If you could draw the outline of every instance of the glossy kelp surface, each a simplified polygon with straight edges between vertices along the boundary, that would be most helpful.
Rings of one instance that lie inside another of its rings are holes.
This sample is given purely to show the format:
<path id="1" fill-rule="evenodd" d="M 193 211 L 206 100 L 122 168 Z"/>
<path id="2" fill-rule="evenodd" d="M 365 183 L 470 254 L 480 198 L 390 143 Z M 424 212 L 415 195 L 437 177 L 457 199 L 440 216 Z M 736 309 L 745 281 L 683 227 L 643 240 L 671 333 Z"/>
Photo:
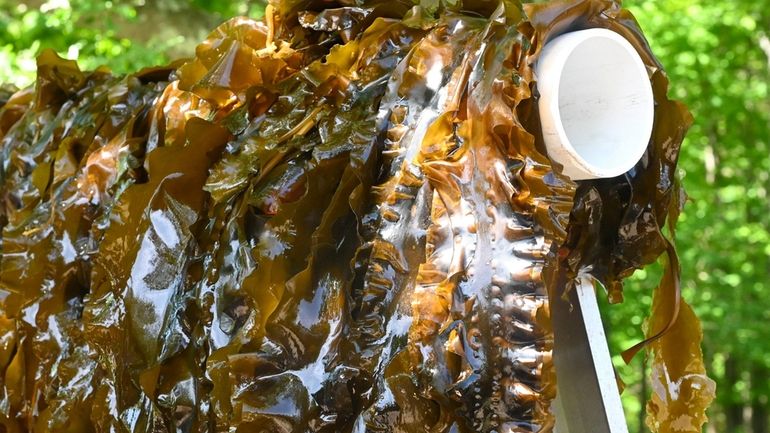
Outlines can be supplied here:
<path id="1" fill-rule="evenodd" d="M 14 93 L 0 89 L 2 259 L 0 266 L 0 417 L 4 431 L 109 432 L 548 432 L 554 427 L 550 408 L 555 392 L 548 299 L 570 289 L 579 276 L 589 274 L 609 288 L 611 299 L 620 300 L 621 279 L 667 252 L 669 271 L 656 292 L 650 330 L 655 392 L 649 406 L 650 425 L 658 432 L 698 431 L 714 389 L 702 368 L 699 324 L 679 295 L 676 253 L 661 231 L 666 222 L 672 227 L 683 197 L 675 172 L 679 146 L 691 119 L 683 106 L 666 98 L 667 81 L 632 17 L 612 1 L 575 1 L 523 5 L 516 2 L 317 2 L 289 0 L 269 5 L 264 23 L 236 17 L 216 29 L 189 60 L 117 78 L 104 69 L 87 73 L 49 51 L 40 55 L 36 87 Z M 644 159 L 625 176 L 575 184 L 560 174 L 545 154 L 537 114 L 537 82 L 532 68 L 544 43 L 561 33 L 591 27 L 610 28 L 631 40 L 648 65 L 657 103 L 654 135 Z"/>

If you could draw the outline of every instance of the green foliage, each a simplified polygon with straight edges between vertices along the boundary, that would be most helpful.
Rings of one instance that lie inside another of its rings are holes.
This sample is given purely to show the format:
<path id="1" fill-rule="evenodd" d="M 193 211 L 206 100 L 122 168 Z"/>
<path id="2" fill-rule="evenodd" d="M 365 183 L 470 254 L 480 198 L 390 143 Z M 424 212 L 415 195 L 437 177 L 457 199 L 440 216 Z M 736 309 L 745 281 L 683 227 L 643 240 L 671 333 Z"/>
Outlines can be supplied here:
<path id="1" fill-rule="evenodd" d="M 93 69 L 104 64 L 117 73 L 126 73 L 147 66 L 166 63 L 173 58 L 192 55 L 195 46 L 207 33 L 223 20 L 236 15 L 261 16 L 264 3 L 226 0 L 209 1 L 205 0 L 149 2 L 142 0 L 68 0 L 28 1 L 0 0 L 0 82 L 23 86 L 31 83 L 35 75 L 35 58 L 42 48 L 52 48 L 65 57 L 78 60 L 83 69 Z"/>
<path id="2" fill-rule="evenodd" d="M 119 37 L 114 30 L 116 17 L 127 20 L 135 19 L 137 11 L 129 4 L 116 5 L 110 2 L 80 2 L 74 7 L 66 2 L 56 2 L 50 1 L 37 8 L 31 8 L 25 2 L 5 7 L 0 13 L 0 40 L 5 41 L 0 51 L 0 81 L 12 81 L 18 84 L 29 82 L 35 75 L 35 58 L 41 48 L 49 47 L 70 58 L 80 59 L 83 67 L 93 68 L 101 64 L 109 64 L 118 71 L 124 71 L 134 65 L 144 63 L 157 63 L 165 60 L 161 52 L 148 51 L 134 45 L 128 39 Z"/>
<path id="3" fill-rule="evenodd" d="M 671 82 L 670 97 L 685 101 L 696 120 L 683 145 L 679 164 L 684 184 L 690 198 L 678 226 L 677 243 L 682 265 L 682 283 L 684 294 L 703 321 L 705 355 L 712 375 L 718 384 L 717 403 L 711 413 L 713 431 L 752 431 L 745 427 L 731 425 L 725 412 L 730 405 L 749 406 L 753 402 L 766 402 L 770 391 L 768 381 L 752 376 L 750 372 L 769 368 L 770 334 L 768 300 L 770 293 L 770 211 L 767 194 L 770 183 L 770 54 L 770 12 L 763 3 L 750 0 L 719 2 L 700 0 L 627 0 L 624 5 L 632 10 L 645 32 L 654 51 L 665 67 Z M 656 270 L 638 273 L 627 286 L 625 305 L 605 308 L 613 352 L 617 353 L 642 339 L 641 316 L 649 310 L 651 290 L 658 278 Z M 623 378 L 632 385 L 625 394 L 632 430 L 637 432 L 642 359 L 641 355 L 629 367 L 617 362 Z M 739 364 L 737 377 L 726 377 L 725 363 L 730 358 Z"/>

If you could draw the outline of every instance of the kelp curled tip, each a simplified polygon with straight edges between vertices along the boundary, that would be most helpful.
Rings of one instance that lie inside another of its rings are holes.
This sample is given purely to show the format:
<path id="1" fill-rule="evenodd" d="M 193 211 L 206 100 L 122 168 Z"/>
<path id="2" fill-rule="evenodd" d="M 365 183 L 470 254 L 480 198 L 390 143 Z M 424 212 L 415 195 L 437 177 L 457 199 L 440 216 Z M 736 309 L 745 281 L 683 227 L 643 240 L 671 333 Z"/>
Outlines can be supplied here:
<path id="1" fill-rule="evenodd" d="M 295 432 L 551 431 L 550 401 L 555 394 L 548 298 L 556 274 L 591 274 L 618 297 L 621 279 L 657 258 L 669 245 L 659 229 L 678 210 L 680 187 L 675 175 L 679 147 L 691 118 L 683 106 L 666 98 L 667 81 L 632 16 L 615 2 L 598 0 L 524 4 L 513 2 L 315 2 L 271 2 L 264 22 L 235 17 L 212 32 L 190 61 L 118 78 L 103 69 L 89 73 L 47 51 L 39 57 L 36 87 L 13 93 L 0 91 L 2 258 L 0 262 L 0 421 L 6 431 L 268 431 Z M 544 150 L 537 111 L 537 79 L 532 68 L 543 45 L 560 33 L 592 27 L 609 28 L 632 41 L 649 68 L 656 98 L 656 124 L 647 154 L 634 169 L 620 178 L 575 183 L 560 174 Z M 648 405 L 649 425 L 656 431 L 698 431 L 714 389 L 703 369 L 698 321 L 685 302 L 670 330 L 652 343 L 654 395 Z M 672 254 L 671 269 L 655 293 L 649 332 L 663 328 L 675 310 L 670 300 L 677 266 Z M 669 383 L 683 391 L 671 395 Z"/>

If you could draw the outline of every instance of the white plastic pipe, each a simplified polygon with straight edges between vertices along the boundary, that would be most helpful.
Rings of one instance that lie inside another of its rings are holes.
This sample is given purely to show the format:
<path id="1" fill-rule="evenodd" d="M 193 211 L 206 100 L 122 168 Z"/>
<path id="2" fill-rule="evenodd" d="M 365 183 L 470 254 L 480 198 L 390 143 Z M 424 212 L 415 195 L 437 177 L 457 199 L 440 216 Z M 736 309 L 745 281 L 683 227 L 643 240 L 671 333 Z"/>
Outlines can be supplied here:
<path id="1" fill-rule="evenodd" d="M 563 166 L 563 173 L 574 180 L 615 177 L 631 169 L 642 157 L 647 147 L 653 127 L 654 107 L 652 88 L 645 65 L 631 44 L 617 33 L 604 29 L 591 29 L 564 34 L 546 44 L 536 65 L 536 73 L 540 95 L 539 110 L 545 143 L 550 158 Z"/>

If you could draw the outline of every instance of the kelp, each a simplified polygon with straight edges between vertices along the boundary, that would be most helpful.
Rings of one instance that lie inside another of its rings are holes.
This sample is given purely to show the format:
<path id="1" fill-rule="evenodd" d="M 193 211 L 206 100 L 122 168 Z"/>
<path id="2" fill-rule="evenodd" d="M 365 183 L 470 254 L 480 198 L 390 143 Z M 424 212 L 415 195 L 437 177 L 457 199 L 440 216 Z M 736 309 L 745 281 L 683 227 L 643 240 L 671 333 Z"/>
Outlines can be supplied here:
<path id="1" fill-rule="evenodd" d="M 195 58 L 117 78 L 104 69 L 87 73 L 48 50 L 39 56 L 36 86 L 19 91 L 0 90 L 2 260 L 0 264 L 0 418 L 3 431 L 127 432 L 549 432 L 555 425 L 550 407 L 556 392 L 548 302 L 588 274 L 608 288 L 611 300 L 621 300 L 622 279 L 667 252 L 669 270 L 655 293 L 649 335 L 655 393 L 648 407 L 650 427 L 659 432 L 699 431 L 714 390 L 702 367 L 699 323 L 679 294 L 677 255 L 661 229 L 673 224 L 684 200 L 675 172 L 679 148 L 691 119 L 685 107 L 666 98 L 668 82 L 631 15 L 610 0 L 575 0 L 523 5 L 515 1 L 321 2 L 286 0 L 268 5 L 264 22 L 237 17 L 221 25 L 197 48 Z M 648 66 L 656 100 L 655 128 L 647 152 L 634 169 L 617 178 L 576 183 L 563 176 L 544 150 L 537 110 L 538 92 L 533 66 L 543 45 L 561 33 L 593 27 L 611 28 L 631 41 Z"/>

